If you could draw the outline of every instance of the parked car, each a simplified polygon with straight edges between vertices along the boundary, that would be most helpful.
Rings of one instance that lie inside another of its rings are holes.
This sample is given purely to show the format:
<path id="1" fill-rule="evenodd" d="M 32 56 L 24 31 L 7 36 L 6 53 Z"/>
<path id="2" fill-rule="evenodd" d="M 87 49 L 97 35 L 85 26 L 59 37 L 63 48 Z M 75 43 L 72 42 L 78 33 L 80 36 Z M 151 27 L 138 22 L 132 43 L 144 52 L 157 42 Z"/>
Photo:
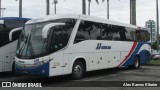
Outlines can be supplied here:
<path id="1" fill-rule="evenodd" d="M 152 59 L 155 60 L 160 60 L 160 54 L 154 54 L 153 56 L 152 54 Z"/>

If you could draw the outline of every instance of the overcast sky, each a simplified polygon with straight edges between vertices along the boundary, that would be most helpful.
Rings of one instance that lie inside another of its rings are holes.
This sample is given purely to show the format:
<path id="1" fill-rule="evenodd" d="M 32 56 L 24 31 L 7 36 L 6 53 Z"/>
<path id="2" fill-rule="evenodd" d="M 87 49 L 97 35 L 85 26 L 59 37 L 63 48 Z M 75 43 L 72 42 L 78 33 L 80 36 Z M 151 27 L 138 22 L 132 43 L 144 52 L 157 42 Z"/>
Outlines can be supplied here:
<path id="1" fill-rule="evenodd" d="M 140 26 L 144 27 L 146 21 L 152 19 L 152 20 L 156 20 L 156 0 L 137 0 L 137 25 Z M 129 1 L 131 0 L 110 0 L 110 20 L 127 23 L 129 24 L 130 20 L 129 8 L 130 6 Z M 23 17 L 27 17 L 32 18 L 45 16 L 46 12 L 46 0 L 22 0 L 23 2 Z M 82 10 L 81 8 L 82 4 L 82 0 L 58 0 L 57 9 L 57 14 L 81 14 Z M 3 12 L 3 16 L 7 17 L 18 16 L 18 1 L 14 0 L 1 0 L 2 2 L 2 8 L 6 8 L 7 9 Z M 91 14 L 92 16 L 96 16 L 106 18 L 107 14 L 106 11 L 107 7 L 106 2 L 107 0 L 103 3 L 101 1 L 103 0 L 99 0 L 99 4 L 96 3 L 95 0 L 92 0 L 91 5 Z M 54 4 L 52 4 L 52 0 L 50 0 L 50 6 L 51 15 L 55 14 L 54 13 Z M 86 0 L 87 2 L 87 9 L 88 7 L 88 0 Z M 87 11 L 88 13 L 88 8 Z M 160 3 L 159 4 L 160 6 Z"/>

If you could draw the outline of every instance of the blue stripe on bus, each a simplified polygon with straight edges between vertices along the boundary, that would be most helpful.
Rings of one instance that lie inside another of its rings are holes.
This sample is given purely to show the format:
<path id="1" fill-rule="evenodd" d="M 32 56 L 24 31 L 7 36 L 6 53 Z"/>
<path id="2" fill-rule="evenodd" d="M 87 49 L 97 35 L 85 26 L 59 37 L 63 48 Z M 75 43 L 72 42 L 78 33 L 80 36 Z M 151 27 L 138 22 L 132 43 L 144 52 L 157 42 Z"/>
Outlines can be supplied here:
<path id="1" fill-rule="evenodd" d="M 145 44 L 141 42 L 139 42 L 136 48 L 130 57 L 122 66 L 134 65 L 132 64 L 134 64 L 134 60 L 135 56 L 138 52 L 142 46 L 143 45 Z M 140 64 L 143 64 L 149 61 L 150 60 L 150 56 L 151 56 L 150 52 L 146 50 L 142 50 L 139 54 L 140 58 Z M 148 44 L 150 45 L 149 42 Z"/>

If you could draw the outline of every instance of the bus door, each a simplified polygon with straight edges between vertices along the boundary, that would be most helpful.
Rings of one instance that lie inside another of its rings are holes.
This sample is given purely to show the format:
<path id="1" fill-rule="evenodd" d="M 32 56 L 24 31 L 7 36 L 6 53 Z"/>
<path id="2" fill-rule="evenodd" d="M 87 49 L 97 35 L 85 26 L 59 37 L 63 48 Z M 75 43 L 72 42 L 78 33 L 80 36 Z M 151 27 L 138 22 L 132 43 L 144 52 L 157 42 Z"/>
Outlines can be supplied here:
<path id="1" fill-rule="evenodd" d="M 63 53 L 62 52 L 58 52 L 50 55 L 50 60 L 52 60 L 50 64 L 51 65 L 51 69 L 50 74 L 53 75 L 61 75 L 63 72 Z"/>
<path id="2" fill-rule="evenodd" d="M 63 50 L 60 50 L 65 47 L 66 43 L 65 45 L 64 41 L 65 43 L 65 39 L 62 31 L 57 29 L 58 28 L 54 27 L 50 29 L 54 29 L 49 31 L 51 31 L 49 38 L 50 36 L 50 45 L 49 49 L 50 47 L 49 51 L 50 50 L 49 52 L 51 53 L 50 56 L 51 61 L 52 59 L 51 63 L 52 61 L 51 66 L 51 71 L 52 69 L 51 74 L 58 75 L 64 74 L 63 73 L 63 68 L 65 67 L 63 63 L 63 58 L 64 60 L 63 55 L 64 57 Z"/>

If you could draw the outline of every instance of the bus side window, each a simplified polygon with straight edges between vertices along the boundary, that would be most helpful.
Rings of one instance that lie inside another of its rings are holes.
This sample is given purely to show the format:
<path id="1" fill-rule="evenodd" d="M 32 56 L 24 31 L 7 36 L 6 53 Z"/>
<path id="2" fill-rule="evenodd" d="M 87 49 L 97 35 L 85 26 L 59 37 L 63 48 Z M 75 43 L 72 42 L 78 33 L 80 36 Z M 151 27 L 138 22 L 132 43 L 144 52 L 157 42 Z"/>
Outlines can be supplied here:
<path id="1" fill-rule="evenodd" d="M 101 27 L 101 23 L 98 23 L 92 22 L 91 27 L 90 25 L 91 29 L 90 28 L 89 33 L 92 41 L 93 40 L 101 40 L 102 38 L 101 37 L 101 33 L 102 29 L 99 27 Z"/>
<path id="2" fill-rule="evenodd" d="M 112 30 L 112 26 L 108 24 L 105 24 L 101 27 L 103 28 L 102 31 L 102 40 L 112 40 L 113 39 Z"/>
<path id="3" fill-rule="evenodd" d="M 143 30 L 140 31 L 142 42 L 148 42 L 150 39 L 149 33 L 147 31 Z"/>
<path id="4" fill-rule="evenodd" d="M 60 26 L 56 26 L 50 29 L 53 29 L 51 30 L 51 34 L 49 34 L 51 38 L 50 43 L 50 53 L 57 51 L 65 47 L 67 44 L 68 43 L 71 32 L 72 29 L 74 29 L 68 26 L 69 27 L 67 27 L 59 25 Z"/>
<path id="5" fill-rule="evenodd" d="M 1 35 L 0 42 L 0 47 L 5 45 L 9 43 L 10 42 L 9 39 L 9 30 L 3 30 L 1 31 L 0 32 L 0 37 Z"/>
<path id="6" fill-rule="evenodd" d="M 125 29 L 123 27 L 115 25 L 106 24 L 101 27 L 103 27 L 102 32 L 102 39 L 104 40 L 108 40 L 121 41 L 125 41 L 126 40 Z"/>
<path id="7" fill-rule="evenodd" d="M 89 40 L 90 39 L 89 32 L 89 28 L 91 28 L 89 23 L 88 25 L 85 21 L 81 21 L 81 22 L 78 29 L 74 42 L 74 43 L 78 43 L 85 40 Z"/>
<path id="8" fill-rule="evenodd" d="M 136 30 L 136 38 L 138 42 L 142 42 L 141 34 L 140 30 Z"/>

